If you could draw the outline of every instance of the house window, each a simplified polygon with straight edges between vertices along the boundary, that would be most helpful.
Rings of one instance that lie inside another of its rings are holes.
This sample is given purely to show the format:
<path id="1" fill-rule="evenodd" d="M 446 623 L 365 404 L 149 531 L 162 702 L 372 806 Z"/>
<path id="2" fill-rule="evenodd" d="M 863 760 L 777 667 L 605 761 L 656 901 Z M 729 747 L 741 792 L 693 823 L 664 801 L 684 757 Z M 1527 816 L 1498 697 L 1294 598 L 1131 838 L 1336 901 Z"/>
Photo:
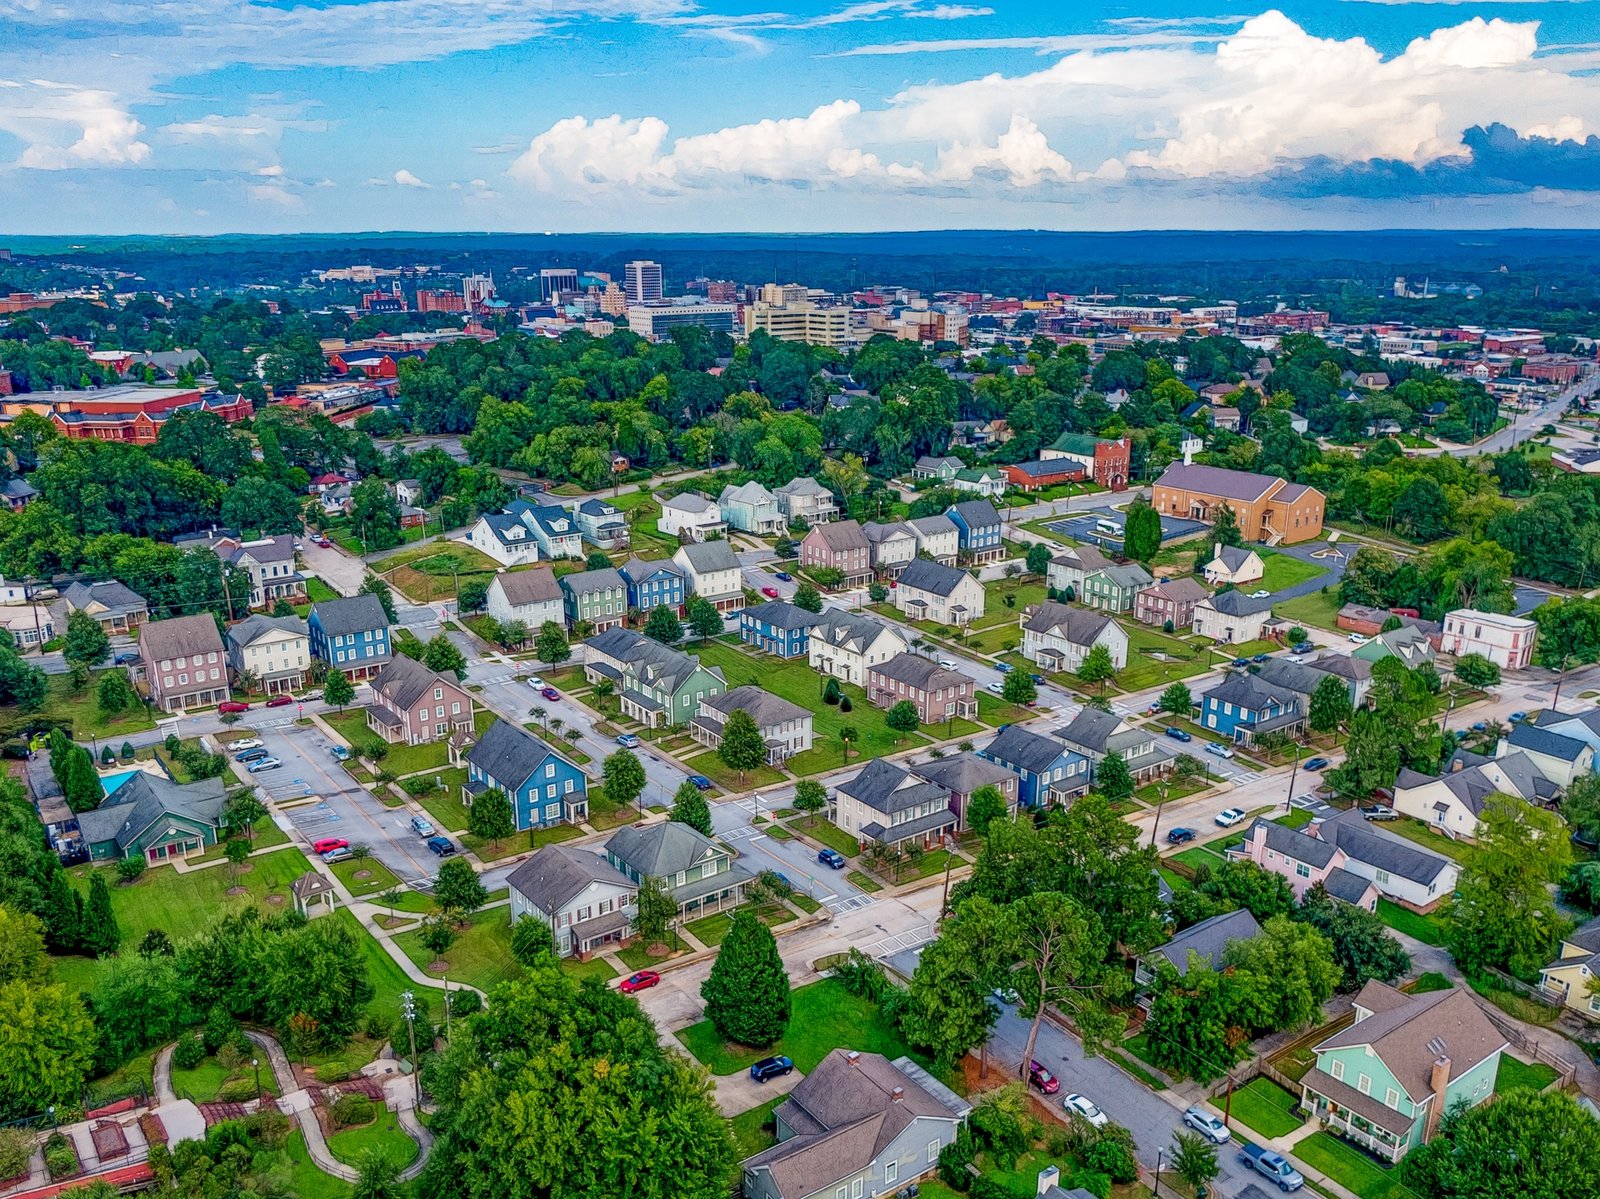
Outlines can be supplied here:
<path id="1" fill-rule="evenodd" d="M 1391 881 L 1389 872 L 1380 868 L 1375 870 L 1376 881 L 1380 884 L 1387 884 Z"/>
<path id="2" fill-rule="evenodd" d="M 1297 862 L 1295 868 L 1296 876 L 1303 878 L 1309 878 L 1310 874 L 1310 867 L 1306 864 Z"/>
<path id="3" fill-rule="evenodd" d="M 1345 1073 L 1343 1060 L 1334 1059 L 1331 1063 L 1329 1072 L 1334 1079 L 1342 1081 Z"/>
<path id="4" fill-rule="evenodd" d="M 884 1180 L 886 1184 L 894 1184 L 897 1180 L 898 1163 L 892 1160 L 885 1163 L 884 1172 Z"/>
<path id="5" fill-rule="evenodd" d="M 841 1186 L 836 1189 L 836 1194 L 835 1199 L 848 1199 L 849 1190 L 847 1186 Z"/>
<path id="6" fill-rule="evenodd" d="M 559 819 L 561 810 L 559 804 L 550 804 L 545 807 L 545 817 L 546 821 L 554 821 Z"/>
<path id="7" fill-rule="evenodd" d="M 942 1146 L 938 1140 L 928 1142 L 927 1153 L 927 1161 L 931 1164 L 937 1161 Z"/>
<path id="8" fill-rule="evenodd" d="M 864 1191 L 864 1179 L 858 1178 L 852 1183 L 852 1199 L 862 1199 Z"/>
<path id="9" fill-rule="evenodd" d="M 1399 1093 L 1393 1088 L 1386 1088 L 1385 1104 L 1391 1108 L 1398 1110 L 1399 1106 Z"/>
<path id="10" fill-rule="evenodd" d="M 1358 1074 L 1358 1090 L 1363 1094 L 1370 1094 L 1371 1090 L 1371 1077 L 1364 1073 Z"/>
<path id="11" fill-rule="evenodd" d="M 442 688 L 436 688 L 434 694 L 435 701 L 441 700 L 443 696 Z"/>

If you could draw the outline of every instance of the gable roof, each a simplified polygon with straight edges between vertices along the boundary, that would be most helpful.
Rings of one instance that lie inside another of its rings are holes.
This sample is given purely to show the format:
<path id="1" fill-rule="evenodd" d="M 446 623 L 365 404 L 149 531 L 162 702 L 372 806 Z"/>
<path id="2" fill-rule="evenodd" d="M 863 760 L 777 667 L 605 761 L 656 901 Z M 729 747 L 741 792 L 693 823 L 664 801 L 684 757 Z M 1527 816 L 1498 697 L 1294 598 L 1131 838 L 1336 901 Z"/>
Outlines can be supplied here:
<path id="1" fill-rule="evenodd" d="M 940 666 L 938 662 L 922 655 L 903 651 L 885 662 L 869 667 L 869 673 L 875 673 L 918 690 L 939 690 L 973 683 L 972 679 L 959 671 Z"/>
<path id="2" fill-rule="evenodd" d="M 371 680 L 372 693 L 382 696 L 390 708 L 406 710 L 428 690 L 445 684 L 459 692 L 460 684 L 454 677 L 433 671 L 421 663 L 401 654 L 393 659 Z"/>
<path id="3" fill-rule="evenodd" d="M 1056 731 L 1055 736 L 1070 744 L 1086 746 L 1098 752 L 1104 750 L 1110 737 L 1119 731 L 1123 723 L 1119 716 L 1090 707 L 1084 707 L 1068 725 Z"/>
<path id="4" fill-rule="evenodd" d="M 1137 562 L 1107 567 L 1094 573 L 1102 575 L 1122 590 L 1136 590 L 1150 584 L 1153 580 L 1151 574 Z"/>
<path id="5" fill-rule="evenodd" d="M 502 719 L 498 719 L 479 737 L 466 759 L 486 774 L 511 788 L 518 788 L 530 778 L 548 758 L 554 757 L 576 770 L 574 765 L 548 745 L 512 723 Z"/>
<path id="6" fill-rule="evenodd" d="M 389 622 L 379 597 L 372 594 L 360 594 L 328 601 L 320 601 L 312 606 L 311 615 L 327 635 L 340 635 L 387 627 Z"/>
<path id="7" fill-rule="evenodd" d="M 1534 726 L 1523 722 L 1513 727 L 1506 738 L 1507 745 L 1529 752 L 1570 762 L 1576 761 L 1589 746 L 1586 742 L 1551 731 L 1547 728 Z"/>
<path id="8" fill-rule="evenodd" d="M 996 763 L 981 758 L 972 752 L 964 752 L 941 759 L 936 759 L 913 766 L 914 773 L 955 793 L 967 795 L 984 786 L 992 785 L 998 787 L 1015 777 L 1011 771 Z"/>
<path id="9" fill-rule="evenodd" d="M 964 579 L 971 577 L 963 570 L 926 559 L 918 558 L 908 563 L 898 580 L 900 587 L 924 591 L 944 597 L 950 596 Z"/>
<path id="10" fill-rule="evenodd" d="M 507 883 L 545 914 L 555 914 L 594 883 L 604 883 L 633 890 L 633 884 L 595 851 L 552 843 L 541 848 L 507 876 Z"/>
<path id="11" fill-rule="evenodd" d="M 1320 869 L 1327 866 L 1339 849 L 1334 844 L 1269 820 L 1258 818 L 1246 832 L 1246 840 L 1254 842 L 1259 839 L 1257 833 L 1264 833 L 1264 845 L 1277 853 Z"/>
<path id="12" fill-rule="evenodd" d="M 1366 864 L 1423 885 L 1432 884 L 1453 865 L 1452 860 L 1432 850 L 1374 826 L 1357 811 L 1351 808 L 1317 825 L 1317 836 L 1342 850 L 1351 861 Z"/>
<path id="13" fill-rule="evenodd" d="M 1235 572 L 1246 564 L 1250 557 L 1254 556 L 1253 551 L 1245 547 L 1237 547 L 1218 542 L 1215 546 L 1212 561 L 1219 561 L 1231 572 Z"/>
<path id="14" fill-rule="evenodd" d="M 925 517 L 908 519 L 905 523 L 923 537 L 946 535 L 958 531 L 957 526 L 949 517 L 941 513 Z"/>
<path id="15" fill-rule="evenodd" d="M 1322 1041 L 1314 1050 L 1369 1046 L 1415 1102 L 1430 1095 L 1431 1068 L 1438 1057 L 1448 1057 L 1452 1082 L 1507 1045 L 1506 1039 L 1490 1021 L 1468 989 L 1462 988 L 1408 996 L 1374 980 L 1367 982 L 1352 1003 L 1374 1013 Z"/>
<path id="16" fill-rule="evenodd" d="M 1001 518 L 989 500 L 978 499 L 954 504 L 947 510 L 946 515 L 954 514 L 959 515 L 961 519 L 969 528 L 990 527 L 1001 524 Z"/>
<path id="17" fill-rule="evenodd" d="M 1184 576 L 1157 580 L 1142 589 L 1142 594 L 1154 594 L 1181 604 L 1195 603 L 1211 594 L 1207 588 L 1192 576 Z"/>
<path id="18" fill-rule="evenodd" d="M 224 648 L 215 618 L 207 612 L 146 623 L 140 631 L 139 650 L 144 660 L 154 662 L 206 652 L 222 652 Z"/>
<path id="19" fill-rule="evenodd" d="M 678 553 L 682 553 L 695 574 L 704 574 L 717 571 L 738 571 L 741 567 L 728 541 L 720 541 L 693 542 L 680 547 Z"/>
<path id="20" fill-rule="evenodd" d="M 758 482 L 753 480 L 737 486 L 727 485 L 719 496 L 719 504 L 734 502 L 763 506 L 775 503 L 775 497 L 769 490 Z"/>
<path id="21" fill-rule="evenodd" d="M 809 476 L 798 476 L 788 482 L 774 489 L 774 494 L 791 498 L 808 497 L 832 499 L 832 493 L 815 479 Z"/>
<path id="22" fill-rule="evenodd" d="M 1234 941 L 1249 940 L 1259 935 L 1261 930 L 1259 924 L 1248 910 L 1240 909 L 1213 917 L 1192 926 L 1176 935 L 1165 944 L 1152 951 L 1169 961 L 1177 970 L 1180 976 L 1186 975 L 1188 968 L 1188 955 L 1192 951 L 1199 955 L 1202 961 L 1213 966 L 1217 963 L 1227 945 Z"/>
<path id="23" fill-rule="evenodd" d="M 221 813 L 226 801 L 224 784 L 219 778 L 183 785 L 142 771 L 125 781 L 99 808 L 78 814 L 78 824 L 84 840 L 91 845 L 111 841 L 124 851 L 144 831 L 168 814 L 179 815 L 214 827 L 220 827 Z"/>
<path id="24" fill-rule="evenodd" d="M 1196 464 L 1170 463 L 1154 486 L 1166 486 L 1246 502 L 1259 500 L 1285 481 L 1280 477 Z"/>
<path id="25" fill-rule="evenodd" d="M 705 697 L 703 702 L 726 717 L 741 709 L 747 712 L 759 728 L 791 722 L 810 716 L 810 711 L 752 684 L 745 684 L 719 695 Z"/>
<path id="26" fill-rule="evenodd" d="M 644 876 L 668 878 L 688 869 L 719 849 L 713 841 L 687 825 L 677 821 L 666 821 L 643 827 L 629 825 L 619 829 L 605 843 L 606 850 Z"/>
<path id="27" fill-rule="evenodd" d="M 836 789 L 878 812 L 888 814 L 930 802 L 936 802 L 948 798 L 948 791 L 944 786 L 918 777 L 908 770 L 880 758 L 869 763 L 853 778 L 837 784 Z"/>
<path id="28" fill-rule="evenodd" d="M 876 544 L 900 538 L 911 539 L 915 535 L 905 522 L 868 522 L 862 526 L 862 531 L 867 541 Z"/>
<path id="29" fill-rule="evenodd" d="M 1052 562 L 1088 573 L 1113 566 L 1112 560 L 1094 546 L 1084 545 L 1069 548 L 1052 558 Z"/>
<path id="30" fill-rule="evenodd" d="M 998 760 L 1014 764 L 1032 773 L 1037 773 L 1052 767 L 1061 757 L 1070 752 L 1058 741 L 1032 731 L 1019 724 L 1012 724 L 1004 728 L 982 751 Z"/>
<path id="31" fill-rule="evenodd" d="M 304 620 L 297 616 L 276 617 L 259 614 L 252 614 L 229 628 L 227 638 L 230 644 L 244 648 L 269 633 L 284 632 L 299 636 L 307 636 L 307 626 Z"/>
<path id="32" fill-rule="evenodd" d="M 575 595 L 588 594 L 613 589 L 625 589 L 625 580 L 613 566 L 600 569 L 572 573 L 562 576 L 557 583 L 564 589 Z"/>
<path id="33" fill-rule="evenodd" d="M 1201 603 L 1208 603 L 1216 611 L 1221 614 L 1234 617 L 1244 617 L 1270 611 L 1274 601 L 1271 596 L 1256 598 L 1236 589 L 1217 593 Z"/>
<path id="34" fill-rule="evenodd" d="M 1028 631 L 1059 636 L 1074 645 L 1092 646 L 1107 626 L 1113 623 L 1111 617 L 1096 610 L 1074 607 L 1052 601 L 1043 601 L 1024 623 L 1023 628 Z"/>
<path id="35" fill-rule="evenodd" d="M 868 548 L 870 542 L 860 523 L 852 519 L 814 525 L 808 536 L 816 536 L 833 552 Z"/>
<path id="36" fill-rule="evenodd" d="M 1248 711 L 1256 712 L 1261 711 L 1273 704 L 1284 705 L 1288 702 L 1288 696 L 1279 693 L 1269 685 L 1259 682 L 1256 677 L 1244 672 L 1229 672 L 1223 680 L 1204 694 L 1215 703 L 1229 702 Z"/>
<path id="37" fill-rule="evenodd" d="M 701 493 L 693 491 L 687 491 L 660 500 L 661 506 L 674 508 L 686 513 L 715 516 L 720 520 L 720 511 L 717 504 Z"/>
<path id="38" fill-rule="evenodd" d="M 636 584 L 657 574 L 668 574 L 678 578 L 683 578 L 683 569 L 670 559 L 647 560 L 636 557 L 632 557 L 618 569 L 622 575 L 631 583 Z"/>
<path id="39" fill-rule="evenodd" d="M 904 646 L 906 638 L 892 627 L 872 617 L 834 608 L 825 610 L 817 624 L 813 627 L 812 636 L 831 646 L 845 649 L 858 653 L 863 652 L 885 631 L 895 634 Z"/>
<path id="40" fill-rule="evenodd" d="M 551 569 L 546 566 L 529 570 L 496 575 L 491 586 L 497 586 L 508 604 L 513 607 L 521 607 L 533 604 L 559 601 L 563 593 Z"/>
<path id="41" fill-rule="evenodd" d="M 740 615 L 775 628 L 791 630 L 798 629 L 809 629 L 821 622 L 822 616 L 783 600 L 773 600 L 761 604 L 745 606 Z"/>
<path id="42" fill-rule="evenodd" d="M 70 585 L 63 594 L 70 608 L 82 611 L 92 604 L 98 604 L 113 613 L 147 609 L 147 600 L 120 582 L 111 580 L 96 582 L 81 582 Z"/>

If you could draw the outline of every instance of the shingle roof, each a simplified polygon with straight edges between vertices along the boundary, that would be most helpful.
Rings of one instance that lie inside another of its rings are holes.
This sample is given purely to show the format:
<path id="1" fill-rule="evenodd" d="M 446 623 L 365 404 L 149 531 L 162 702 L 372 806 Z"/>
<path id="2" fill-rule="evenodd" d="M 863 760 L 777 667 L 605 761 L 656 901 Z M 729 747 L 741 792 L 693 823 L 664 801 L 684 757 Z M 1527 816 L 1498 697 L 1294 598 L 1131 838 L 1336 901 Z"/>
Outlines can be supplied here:
<path id="1" fill-rule="evenodd" d="M 592 884 L 598 882 L 632 889 L 632 883 L 600 855 L 590 850 L 554 844 L 544 846 L 507 876 L 508 885 L 521 894 L 534 906 L 547 914 L 555 914 Z"/>
<path id="2" fill-rule="evenodd" d="M 1071 644 L 1085 646 L 1093 645 L 1107 626 L 1113 623 L 1111 617 L 1099 611 L 1074 607 L 1052 601 L 1043 601 L 1022 626 L 1028 631 L 1060 636 Z"/>
<path id="3" fill-rule="evenodd" d="M 1404 997 L 1405 1003 L 1393 1003 L 1394 989 L 1374 980 L 1367 982 L 1352 1002 L 1375 1012 L 1314 1046 L 1317 1053 L 1325 1049 L 1369 1046 L 1415 1102 L 1429 1096 L 1432 1066 L 1439 1057 L 1449 1057 L 1452 1082 L 1507 1045 L 1505 1038 L 1482 1011 L 1470 989 L 1458 988 Z M 1378 991 L 1386 992 L 1381 999 L 1373 995 Z"/>
<path id="4" fill-rule="evenodd" d="M 617 830 L 605 844 L 606 850 L 644 876 L 669 878 L 694 866 L 717 848 L 712 841 L 687 825 L 677 821 L 666 821 L 647 826 L 625 826 Z"/>
<path id="5" fill-rule="evenodd" d="M 1258 818 L 1246 832 L 1246 840 L 1253 842 L 1264 839 L 1259 834 L 1263 834 L 1266 847 L 1278 853 L 1317 868 L 1325 867 L 1334 857 L 1337 847 L 1327 842 L 1269 820 Z"/>
<path id="6" fill-rule="evenodd" d="M 270 632 L 285 632 L 300 636 L 307 636 L 307 626 L 304 620 L 297 616 L 275 617 L 255 613 L 229 628 L 227 636 L 228 643 L 243 648 Z"/>
<path id="7" fill-rule="evenodd" d="M 117 580 L 106 581 L 74 583 L 66 589 L 64 596 L 69 606 L 76 610 L 83 610 L 91 604 L 99 604 L 111 613 L 141 610 L 147 608 L 147 600 Z"/>
<path id="8" fill-rule="evenodd" d="M 880 813 L 888 814 L 948 797 L 946 789 L 937 784 L 916 777 L 906 769 L 881 759 L 869 763 L 853 778 L 837 785 L 837 790 Z"/>
<path id="9" fill-rule="evenodd" d="M 1067 548 L 1052 559 L 1053 562 L 1088 573 L 1113 566 L 1113 561 L 1095 547 L 1087 545 Z"/>
<path id="10" fill-rule="evenodd" d="M 1156 594 L 1181 604 L 1195 603 L 1211 594 L 1209 590 L 1195 578 L 1186 575 L 1157 581 L 1143 588 L 1143 594 Z"/>
<path id="11" fill-rule="evenodd" d="M 513 607 L 521 607 L 537 603 L 546 603 L 560 600 L 562 596 L 560 587 L 552 571 L 545 566 L 530 570 L 513 572 L 497 575 L 493 585 L 498 586 L 507 603 Z"/>
<path id="12" fill-rule="evenodd" d="M 558 580 L 558 584 L 575 595 L 591 594 L 613 589 L 620 590 L 624 589 L 626 584 L 620 573 L 613 566 L 600 569 L 572 573 L 563 576 Z"/>
<path id="13" fill-rule="evenodd" d="M 1588 747 L 1586 742 L 1525 723 L 1520 723 L 1511 729 L 1506 739 L 1508 745 L 1526 751 L 1571 762 L 1577 760 Z"/>
<path id="14" fill-rule="evenodd" d="M 631 583 L 636 584 L 656 574 L 663 573 L 682 578 L 683 570 L 670 559 L 647 560 L 636 557 L 632 557 L 618 569 Z"/>
<path id="15" fill-rule="evenodd" d="M 1194 951 L 1203 962 L 1215 966 L 1228 943 L 1252 939 L 1260 934 L 1260 926 L 1248 910 L 1240 909 L 1210 918 L 1186 929 L 1152 952 L 1166 958 L 1177 970 L 1180 976 L 1187 974 L 1189 952 Z"/>
<path id="16" fill-rule="evenodd" d="M 225 804 L 225 788 L 220 778 L 182 785 L 141 771 L 125 782 L 99 808 L 78 814 L 78 822 L 84 841 L 92 845 L 113 840 L 122 851 L 140 834 L 169 813 L 181 815 L 220 828 L 221 812 Z"/>
<path id="17" fill-rule="evenodd" d="M 1215 546 L 1213 560 L 1220 560 L 1225 567 L 1231 572 L 1235 572 L 1246 564 L 1253 552 L 1247 548 L 1227 545 L 1219 542 Z"/>
<path id="18" fill-rule="evenodd" d="M 716 696 L 706 696 L 704 702 L 725 717 L 740 709 L 748 713 L 759 728 L 796 721 L 811 715 L 808 710 L 752 684 L 746 684 Z"/>
<path id="19" fill-rule="evenodd" d="M 875 673 L 918 690 L 938 690 L 970 684 L 974 681 L 963 673 L 940 666 L 936 661 L 918 654 L 903 652 L 888 660 L 869 668 L 869 674 Z"/>
<path id="20" fill-rule="evenodd" d="M 945 597 L 949 597 L 960 584 L 963 578 L 969 577 L 964 570 L 921 558 L 909 562 L 899 579 L 899 586 L 928 592 Z"/>
<path id="21" fill-rule="evenodd" d="M 1037 773 L 1053 766 L 1068 750 L 1058 741 L 1034 732 L 1018 724 L 1012 724 L 1001 731 L 982 751 L 997 760 L 1016 765 L 1032 773 Z"/>
<path id="22" fill-rule="evenodd" d="M 1122 724 L 1122 719 L 1114 714 L 1085 706 L 1068 725 L 1056 731 L 1056 736 L 1069 744 L 1086 746 L 1098 752 L 1103 751 L 1110 737 L 1118 731 Z"/>
<path id="23" fill-rule="evenodd" d="M 810 535 L 814 535 L 826 544 L 830 550 L 837 552 L 854 549 L 865 549 L 869 547 L 869 541 L 858 521 L 852 520 L 842 520 L 835 522 L 814 525 Z"/>
<path id="24" fill-rule="evenodd" d="M 774 494 L 793 498 L 800 497 L 832 498 L 832 493 L 815 479 L 809 476 L 799 476 L 774 489 Z"/>
<path id="25" fill-rule="evenodd" d="M 1254 598 L 1239 590 L 1218 592 L 1207 601 L 1219 613 L 1235 617 L 1243 617 L 1269 611 L 1273 603 L 1272 596 Z"/>
<path id="26" fill-rule="evenodd" d="M 969 528 L 990 527 L 1001 524 L 1001 519 L 992 504 L 986 500 L 978 499 L 956 504 L 947 509 L 947 513 L 958 513 Z"/>
<path id="27" fill-rule="evenodd" d="M 742 610 L 742 617 L 780 629 L 809 629 L 821 622 L 822 616 L 785 601 L 773 600 L 762 604 L 747 606 Z"/>
<path id="28" fill-rule="evenodd" d="M 1168 466 L 1156 483 L 1156 487 L 1165 486 L 1246 502 L 1258 500 L 1274 487 L 1285 482 L 1280 477 L 1232 470 L 1211 466 L 1174 462 Z"/>
<path id="29" fill-rule="evenodd" d="M 684 512 L 702 515 L 714 515 L 720 517 L 720 511 L 716 503 L 700 493 L 691 491 L 681 493 L 676 496 L 668 497 L 660 501 L 663 507 L 671 507 Z"/>
<path id="30" fill-rule="evenodd" d="M 862 528 L 862 532 L 868 542 L 876 544 L 899 538 L 910 538 L 914 535 L 905 522 L 880 523 L 876 522 L 867 522 Z"/>
<path id="31" fill-rule="evenodd" d="M 704 574 L 716 571 L 739 570 L 739 561 L 727 541 L 709 541 L 683 545 L 678 552 L 683 554 L 696 574 Z"/>
<path id="32" fill-rule="evenodd" d="M 1015 776 L 1004 767 L 979 757 L 975 753 L 963 752 L 955 755 L 918 764 L 912 768 L 915 773 L 956 793 L 967 795 L 984 786 L 1000 786 Z"/>
<path id="33" fill-rule="evenodd" d="M 510 788 L 517 788 L 531 777 L 548 758 L 553 757 L 568 761 L 550 746 L 508 721 L 497 719 L 481 736 L 468 754 L 468 762 Z"/>
<path id="34" fill-rule="evenodd" d="M 142 658 L 148 662 L 168 660 L 197 653 L 222 652 L 224 647 L 215 619 L 208 612 L 146 623 L 140 631 L 139 646 Z"/>
<path id="35" fill-rule="evenodd" d="M 1108 567 L 1099 572 L 1117 586 L 1125 590 L 1136 590 L 1150 584 L 1153 580 L 1151 574 L 1136 562 Z"/>
<path id="36" fill-rule="evenodd" d="M 1453 865 L 1451 860 L 1443 855 L 1374 826 L 1357 811 L 1352 808 L 1318 824 L 1318 836 L 1341 849 L 1351 861 L 1365 864 L 1423 885 L 1432 884 Z"/>
<path id="37" fill-rule="evenodd" d="M 947 516 L 943 514 L 936 514 L 931 516 L 911 519 L 903 523 L 908 525 L 923 537 L 946 535 L 958 531 L 953 521 Z"/>
<path id="38" fill-rule="evenodd" d="M 1218 704 L 1229 702 L 1248 711 L 1259 712 L 1274 704 L 1283 705 L 1289 702 L 1289 696 L 1280 693 L 1270 685 L 1262 683 L 1254 676 L 1244 673 L 1230 673 L 1220 682 L 1204 694 Z"/>
<path id="39" fill-rule="evenodd" d="M 1367 893 L 1374 885 L 1371 880 L 1341 868 L 1335 868 L 1326 875 L 1322 881 L 1322 886 L 1331 897 L 1354 906 L 1360 906 Z"/>
<path id="40" fill-rule="evenodd" d="M 373 693 L 381 696 L 390 708 L 401 710 L 407 709 L 428 690 L 444 684 L 459 689 L 459 684 L 455 678 L 433 671 L 418 661 L 402 655 L 394 658 L 371 680 Z"/>
<path id="41" fill-rule="evenodd" d="M 311 612 L 327 635 L 340 635 L 387 627 L 389 623 L 378 595 L 360 594 L 354 596 L 318 602 L 312 606 Z"/>
<path id="42" fill-rule="evenodd" d="M 837 609 L 828 609 L 821 616 L 819 623 L 814 627 L 812 636 L 833 647 L 845 648 L 857 653 L 862 652 L 885 631 L 892 632 L 904 646 L 905 638 L 896 629 L 874 618 Z"/>
<path id="43" fill-rule="evenodd" d="M 719 496 L 719 504 L 724 504 L 731 501 L 754 505 L 768 505 L 774 502 L 775 498 L 769 490 L 758 482 L 753 480 L 737 486 L 727 485 Z"/>

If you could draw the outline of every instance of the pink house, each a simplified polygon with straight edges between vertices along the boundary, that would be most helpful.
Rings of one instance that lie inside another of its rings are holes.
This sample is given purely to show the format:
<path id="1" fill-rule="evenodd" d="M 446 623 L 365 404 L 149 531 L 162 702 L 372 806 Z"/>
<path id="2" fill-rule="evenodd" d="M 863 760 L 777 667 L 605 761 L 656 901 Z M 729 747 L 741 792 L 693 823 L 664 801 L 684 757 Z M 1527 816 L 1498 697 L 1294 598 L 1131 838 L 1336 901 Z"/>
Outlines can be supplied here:
<path id="1" fill-rule="evenodd" d="M 1288 880 L 1297 902 L 1314 886 L 1320 883 L 1331 897 L 1370 911 L 1375 911 L 1379 891 L 1372 881 L 1346 869 L 1350 858 L 1335 845 L 1301 831 L 1263 819 L 1257 819 L 1247 831 L 1242 845 L 1227 852 L 1236 860 L 1248 860 L 1265 870 Z"/>

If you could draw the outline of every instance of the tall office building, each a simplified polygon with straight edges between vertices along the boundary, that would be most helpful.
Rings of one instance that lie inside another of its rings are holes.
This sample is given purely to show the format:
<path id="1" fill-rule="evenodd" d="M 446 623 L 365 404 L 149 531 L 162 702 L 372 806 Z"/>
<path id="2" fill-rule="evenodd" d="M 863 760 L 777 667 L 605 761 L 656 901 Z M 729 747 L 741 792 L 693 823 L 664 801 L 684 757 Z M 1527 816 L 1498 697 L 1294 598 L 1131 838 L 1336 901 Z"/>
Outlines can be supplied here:
<path id="1" fill-rule="evenodd" d="M 760 300 L 745 307 L 745 332 L 747 336 L 758 330 L 764 331 L 777 340 L 801 342 L 838 348 L 846 347 L 857 342 L 850 325 L 850 310 L 844 307 L 822 307 L 809 301 L 781 304 Z"/>
<path id="2" fill-rule="evenodd" d="M 625 267 L 625 291 L 627 301 L 630 305 L 656 303 L 663 299 L 663 277 L 661 265 L 655 261 L 641 260 L 627 263 Z"/>
<path id="3" fill-rule="evenodd" d="M 575 268 L 546 268 L 540 270 L 541 299 L 547 304 L 557 303 L 562 292 L 575 292 L 580 291 L 578 273 Z"/>
<path id="4" fill-rule="evenodd" d="M 635 305 L 629 307 L 627 314 L 629 326 L 632 331 L 652 340 L 659 340 L 669 335 L 671 328 L 685 326 L 699 326 L 709 330 L 734 334 L 737 328 L 737 306 L 732 304 L 690 303 L 684 304 Z"/>
<path id="5" fill-rule="evenodd" d="M 492 275 L 481 275 L 471 274 L 463 277 L 462 290 L 465 302 L 469 310 L 494 298 L 495 294 L 495 287 Z"/>

